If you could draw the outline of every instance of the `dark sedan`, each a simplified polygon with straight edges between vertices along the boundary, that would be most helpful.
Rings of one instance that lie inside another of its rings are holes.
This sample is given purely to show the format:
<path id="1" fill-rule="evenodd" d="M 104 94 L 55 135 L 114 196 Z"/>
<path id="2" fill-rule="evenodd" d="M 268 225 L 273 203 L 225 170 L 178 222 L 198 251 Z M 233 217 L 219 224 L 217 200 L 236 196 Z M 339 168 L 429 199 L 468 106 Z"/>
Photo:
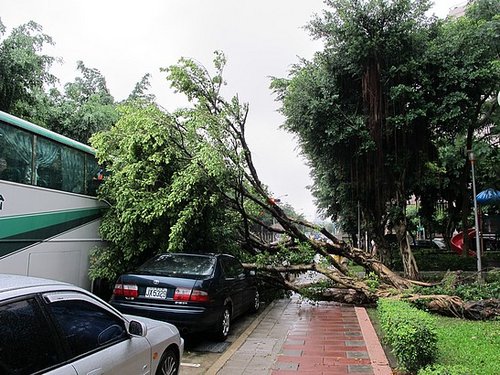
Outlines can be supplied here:
<path id="1" fill-rule="evenodd" d="M 182 333 L 187 334 L 203 331 L 210 331 L 215 339 L 223 341 L 227 338 L 232 319 L 248 311 L 257 311 L 260 305 L 259 296 L 253 275 L 243 268 L 242 264 L 233 256 L 221 254 L 200 254 L 166 253 L 154 257 L 134 271 L 118 277 L 110 303 L 123 313 L 132 314 L 164 321 L 174 324 Z"/>

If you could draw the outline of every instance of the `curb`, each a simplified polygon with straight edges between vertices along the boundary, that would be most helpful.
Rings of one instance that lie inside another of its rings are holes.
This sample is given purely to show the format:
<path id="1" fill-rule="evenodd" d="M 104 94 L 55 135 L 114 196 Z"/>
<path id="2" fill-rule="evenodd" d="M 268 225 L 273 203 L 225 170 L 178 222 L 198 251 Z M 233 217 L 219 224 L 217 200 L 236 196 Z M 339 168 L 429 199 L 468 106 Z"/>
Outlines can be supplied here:
<path id="1" fill-rule="evenodd" d="M 371 363 L 373 371 L 375 375 L 392 375 L 393 373 L 391 367 L 389 366 L 389 362 L 381 345 L 379 339 L 368 315 L 365 308 L 361 307 L 355 307 L 356 314 L 367 349 Z"/>
<path id="2" fill-rule="evenodd" d="M 236 340 L 231 345 L 219 358 L 216 362 L 214 362 L 210 368 L 208 368 L 205 374 L 208 375 L 216 375 L 217 373 L 225 364 L 230 358 L 240 347 L 246 340 L 258 325 L 272 308 L 275 303 L 274 301 L 270 303 Z"/>

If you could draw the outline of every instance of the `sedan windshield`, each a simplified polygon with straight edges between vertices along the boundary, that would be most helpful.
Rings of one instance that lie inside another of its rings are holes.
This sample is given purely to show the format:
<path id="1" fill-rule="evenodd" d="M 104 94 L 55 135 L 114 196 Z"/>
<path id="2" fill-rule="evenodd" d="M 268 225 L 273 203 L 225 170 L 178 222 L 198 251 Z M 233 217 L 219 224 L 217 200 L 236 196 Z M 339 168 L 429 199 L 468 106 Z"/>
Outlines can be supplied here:
<path id="1" fill-rule="evenodd" d="M 175 276 L 179 277 L 198 276 L 208 276 L 212 274 L 215 264 L 215 259 L 211 257 L 192 255 L 168 254 L 163 254 L 148 261 L 137 269 L 138 272 L 165 276 Z"/>

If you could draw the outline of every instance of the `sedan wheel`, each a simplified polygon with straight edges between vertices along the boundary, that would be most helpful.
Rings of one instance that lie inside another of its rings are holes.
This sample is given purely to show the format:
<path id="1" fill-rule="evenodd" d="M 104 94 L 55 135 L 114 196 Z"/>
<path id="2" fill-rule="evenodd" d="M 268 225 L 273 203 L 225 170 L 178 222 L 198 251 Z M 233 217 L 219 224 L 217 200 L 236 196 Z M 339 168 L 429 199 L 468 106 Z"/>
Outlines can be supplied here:
<path id="1" fill-rule="evenodd" d="M 167 349 L 164 353 L 160 361 L 160 363 L 156 373 L 156 375 L 177 375 L 179 371 L 179 361 L 175 353 L 172 349 Z"/>
<path id="2" fill-rule="evenodd" d="M 219 341 L 225 341 L 227 338 L 229 334 L 230 327 L 231 321 L 231 315 L 230 310 L 228 306 L 225 306 L 221 317 L 219 322 L 217 326 L 217 330 L 215 332 L 215 339 Z"/>
<path id="3" fill-rule="evenodd" d="M 256 289 L 255 294 L 254 301 L 252 306 L 251 309 L 252 312 L 257 312 L 259 310 L 260 306 L 260 296 L 258 291 Z"/>

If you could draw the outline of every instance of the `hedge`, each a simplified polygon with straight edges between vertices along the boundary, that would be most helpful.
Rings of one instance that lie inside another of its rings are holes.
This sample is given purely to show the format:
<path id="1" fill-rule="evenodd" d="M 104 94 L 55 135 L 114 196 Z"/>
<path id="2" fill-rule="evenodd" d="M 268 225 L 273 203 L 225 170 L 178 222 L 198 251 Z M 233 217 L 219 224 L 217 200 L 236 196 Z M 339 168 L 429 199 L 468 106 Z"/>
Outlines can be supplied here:
<path id="1" fill-rule="evenodd" d="M 405 370 L 410 372 L 415 373 L 420 369 L 434 362 L 437 356 L 437 335 L 435 321 L 433 317 L 427 312 L 417 309 L 402 301 L 387 299 L 379 299 L 377 309 L 380 325 L 384 335 L 384 341 L 388 344 L 398 361 L 399 366 Z"/>

